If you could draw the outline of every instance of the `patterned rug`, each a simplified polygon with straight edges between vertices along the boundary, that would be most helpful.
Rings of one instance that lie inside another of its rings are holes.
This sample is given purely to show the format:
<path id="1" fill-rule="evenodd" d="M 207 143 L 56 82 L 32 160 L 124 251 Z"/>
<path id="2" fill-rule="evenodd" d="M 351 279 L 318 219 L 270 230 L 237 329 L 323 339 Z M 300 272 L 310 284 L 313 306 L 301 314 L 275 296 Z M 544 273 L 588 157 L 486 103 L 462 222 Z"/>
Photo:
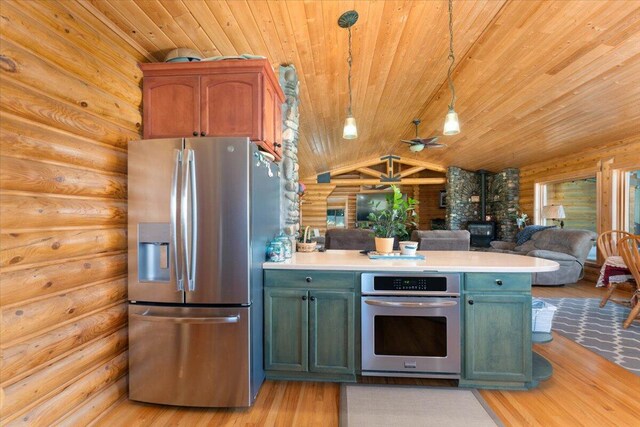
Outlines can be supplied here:
<path id="1" fill-rule="evenodd" d="M 640 376 L 640 323 L 635 322 L 626 330 L 622 328 L 622 321 L 628 317 L 630 309 L 620 305 L 609 302 L 605 307 L 599 308 L 600 299 L 586 298 L 542 298 L 547 302 L 558 308 L 553 319 L 552 329 L 556 331 L 613 362 Z"/>

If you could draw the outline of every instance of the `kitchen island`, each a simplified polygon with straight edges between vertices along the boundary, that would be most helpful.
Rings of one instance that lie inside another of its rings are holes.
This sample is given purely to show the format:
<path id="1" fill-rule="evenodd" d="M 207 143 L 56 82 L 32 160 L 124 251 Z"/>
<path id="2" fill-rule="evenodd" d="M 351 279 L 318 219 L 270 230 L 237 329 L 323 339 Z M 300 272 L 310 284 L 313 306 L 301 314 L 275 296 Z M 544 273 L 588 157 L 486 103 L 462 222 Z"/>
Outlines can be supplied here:
<path id="1" fill-rule="evenodd" d="M 499 253 L 440 251 L 419 252 L 425 260 L 372 259 L 358 251 L 330 250 L 325 252 L 297 253 L 291 259 L 281 263 L 265 262 L 265 368 L 268 378 L 337 381 L 355 381 L 356 375 L 403 376 L 458 379 L 460 387 L 529 389 L 551 375 L 551 366 L 544 358 L 532 352 L 531 272 L 555 271 L 559 266 L 555 262 L 538 258 Z M 370 301 L 373 280 L 380 281 L 382 287 L 389 286 L 381 298 Z M 419 342 L 424 330 L 432 334 L 423 344 Z M 374 305 L 383 306 L 377 314 L 371 314 Z M 390 319 L 385 326 L 375 322 Z M 375 367 L 376 359 L 381 359 L 380 368 Z M 435 305 L 442 308 L 426 308 Z"/>

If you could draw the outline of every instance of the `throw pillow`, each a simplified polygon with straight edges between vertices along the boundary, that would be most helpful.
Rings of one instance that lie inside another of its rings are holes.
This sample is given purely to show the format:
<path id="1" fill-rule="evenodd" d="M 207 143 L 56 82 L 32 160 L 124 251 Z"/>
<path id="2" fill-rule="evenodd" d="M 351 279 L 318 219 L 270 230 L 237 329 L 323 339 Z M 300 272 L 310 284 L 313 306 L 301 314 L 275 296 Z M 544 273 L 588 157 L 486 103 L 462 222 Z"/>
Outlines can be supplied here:
<path id="1" fill-rule="evenodd" d="M 519 246 L 529 240 L 532 236 L 534 234 L 539 231 L 550 228 L 554 228 L 557 226 L 554 226 L 530 225 L 532 226 L 527 226 L 522 230 L 516 234 L 516 245 Z"/>

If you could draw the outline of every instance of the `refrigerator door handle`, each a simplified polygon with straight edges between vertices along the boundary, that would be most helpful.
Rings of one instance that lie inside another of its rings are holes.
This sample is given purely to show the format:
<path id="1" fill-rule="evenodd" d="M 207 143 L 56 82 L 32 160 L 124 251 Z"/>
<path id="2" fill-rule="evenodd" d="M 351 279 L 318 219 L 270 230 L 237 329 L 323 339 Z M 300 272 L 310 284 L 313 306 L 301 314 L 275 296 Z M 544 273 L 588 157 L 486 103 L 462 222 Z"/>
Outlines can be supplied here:
<path id="1" fill-rule="evenodd" d="M 144 321 L 157 322 L 167 322 L 183 324 L 201 324 L 224 323 L 237 323 L 240 319 L 240 315 L 213 317 L 179 317 L 160 314 L 155 314 L 146 310 L 143 314 L 130 314 L 131 317 Z"/>
<path id="2" fill-rule="evenodd" d="M 179 254 L 177 230 L 177 201 L 178 177 L 182 160 L 182 154 L 181 150 L 175 150 L 175 158 L 174 169 L 172 179 L 170 201 L 170 229 L 171 243 L 173 250 L 173 254 L 175 273 L 176 277 L 177 291 L 184 291 L 184 286 L 181 267 L 182 263 Z"/>
<path id="3" fill-rule="evenodd" d="M 196 182 L 196 167 L 195 154 L 194 150 L 190 149 L 188 159 L 190 174 L 191 200 L 191 214 L 190 218 L 191 224 L 191 252 L 190 267 L 191 269 L 189 277 L 188 286 L 189 291 L 196 291 L 195 281 L 197 258 L 198 236 L 198 206 Z"/>
<path id="4" fill-rule="evenodd" d="M 182 158 L 183 162 L 181 182 L 180 220 L 182 239 L 181 245 L 182 245 L 184 268 L 184 275 L 186 275 L 187 283 L 188 284 L 190 280 L 190 258 L 188 241 L 189 243 L 189 227 L 188 214 L 189 182 L 189 149 L 184 149 Z M 187 290 L 190 290 L 189 284 L 188 286 Z"/>

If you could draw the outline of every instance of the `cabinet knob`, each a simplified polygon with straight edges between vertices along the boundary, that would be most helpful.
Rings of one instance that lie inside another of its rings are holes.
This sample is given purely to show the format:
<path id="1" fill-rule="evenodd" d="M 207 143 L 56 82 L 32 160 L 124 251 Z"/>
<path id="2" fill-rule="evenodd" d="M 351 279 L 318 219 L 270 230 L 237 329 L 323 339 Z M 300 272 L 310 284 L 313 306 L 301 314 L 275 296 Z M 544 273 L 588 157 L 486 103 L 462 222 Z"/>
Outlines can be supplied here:
<path id="1" fill-rule="evenodd" d="M 316 299 L 316 297 L 315 296 L 311 296 L 309 299 L 312 301 L 315 301 Z"/>
<path id="2" fill-rule="evenodd" d="M 282 144 L 275 142 L 273 144 L 274 147 L 274 151 L 277 151 L 279 147 L 283 146 L 282 145 Z"/>
<path id="3" fill-rule="evenodd" d="M 195 131 L 191 134 L 194 136 L 198 136 L 198 132 L 196 131 Z"/>
<path id="4" fill-rule="evenodd" d="M 302 296 L 302 300 L 305 301 L 307 300 L 307 296 Z"/>
<path id="5" fill-rule="evenodd" d="M 473 305 L 474 303 L 474 301 L 473 300 L 469 300 L 468 303 L 469 305 Z"/>
<path id="6" fill-rule="evenodd" d="M 206 134 L 205 132 L 201 132 L 200 135 L 201 136 L 203 137 L 207 135 Z"/>
<path id="7" fill-rule="evenodd" d="M 312 277 L 306 277 L 305 280 L 307 283 L 311 283 L 312 281 Z"/>
<path id="8" fill-rule="evenodd" d="M 495 282 L 498 286 L 502 286 L 503 284 L 502 280 L 500 279 L 496 279 Z"/>

